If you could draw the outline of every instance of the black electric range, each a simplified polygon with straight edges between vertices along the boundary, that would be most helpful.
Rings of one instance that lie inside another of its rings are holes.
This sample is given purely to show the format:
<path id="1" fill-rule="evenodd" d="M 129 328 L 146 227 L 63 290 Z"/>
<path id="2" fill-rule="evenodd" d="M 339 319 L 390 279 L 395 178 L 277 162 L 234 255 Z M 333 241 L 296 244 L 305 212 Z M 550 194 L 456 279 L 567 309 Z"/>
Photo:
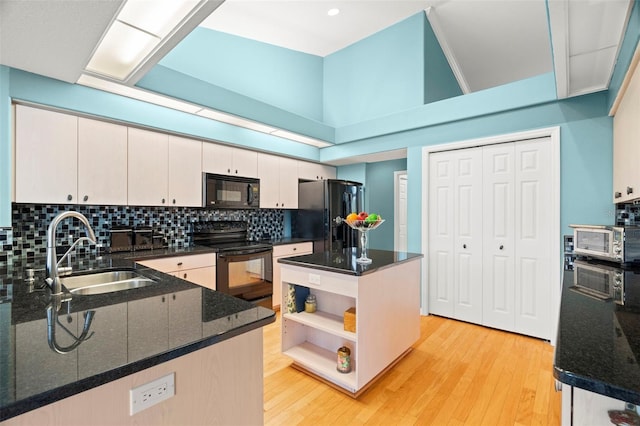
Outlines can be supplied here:
<path id="1" fill-rule="evenodd" d="M 256 305 L 272 308 L 273 279 L 272 264 L 272 245 L 265 242 L 252 241 L 248 239 L 248 223 L 239 221 L 208 221 L 192 223 L 192 238 L 195 245 L 201 245 L 217 249 L 216 274 L 216 290 L 244 299 Z"/>

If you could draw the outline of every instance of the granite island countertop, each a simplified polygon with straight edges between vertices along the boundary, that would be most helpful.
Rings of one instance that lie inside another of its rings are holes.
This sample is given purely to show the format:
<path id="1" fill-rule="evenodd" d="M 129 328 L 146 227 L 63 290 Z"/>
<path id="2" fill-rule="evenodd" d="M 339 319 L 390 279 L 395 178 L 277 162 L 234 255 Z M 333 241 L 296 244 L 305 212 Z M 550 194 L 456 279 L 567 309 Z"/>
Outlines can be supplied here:
<path id="1" fill-rule="evenodd" d="M 640 400 L 640 270 L 625 272 L 624 304 L 616 303 L 616 295 L 606 300 L 600 300 L 588 294 L 578 292 L 573 289 L 576 272 L 569 270 L 564 272 L 557 340 L 554 361 L 554 377 L 562 383 L 638 405 Z M 603 283 L 602 276 L 588 273 L 591 278 Z"/>
<path id="2" fill-rule="evenodd" d="M 75 260 L 74 270 L 105 270 L 123 268 L 135 269 L 138 273 L 156 281 L 150 286 L 101 295 L 64 297 L 59 310 L 52 309 L 49 288 L 42 287 L 44 260 L 26 261 L 16 260 L 10 265 L 0 265 L 0 287 L 3 291 L 0 303 L 0 421 L 4 420 L 189 353 L 261 327 L 275 321 L 275 312 L 219 292 L 213 291 L 135 263 L 134 259 L 204 253 L 208 249 L 195 247 L 186 249 L 94 256 Z M 85 339 L 79 342 L 71 336 L 80 336 L 90 311 L 92 313 Z M 25 278 L 27 268 L 36 269 L 35 283 L 31 285 Z M 47 318 L 47 310 L 55 313 Z"/>
<path id="3" fill-rule="evenodd" d="M 279 259 L 278 262 L 284 264 L 300 266 L 309 268 L 350 275 L 360 276 L 374 272 L 404 262 L 422 258 L 424 256 L 418 253 L 400 252 L 371 249 L 367 250 L 368 257 L 372 259 L 372 263 L 368 264 L 357 263 L 356 259 L 360 256 L 360 250 L 356 248 L 348 248 L 341 251 L 328 251 Z"/>

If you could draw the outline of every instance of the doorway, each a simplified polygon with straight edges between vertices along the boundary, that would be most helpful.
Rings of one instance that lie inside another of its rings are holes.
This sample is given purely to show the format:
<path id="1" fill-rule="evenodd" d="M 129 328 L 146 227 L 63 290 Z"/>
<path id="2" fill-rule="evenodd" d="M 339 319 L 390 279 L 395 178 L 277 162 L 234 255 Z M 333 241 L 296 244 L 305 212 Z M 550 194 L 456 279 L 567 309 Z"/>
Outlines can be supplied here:
<path id="1" fill-rule="evenodd" d="M 406 169 L 405 171 L 398 171 L 394 172 L 394 251 L 403 252 L 407 252 L 407 182 L 408 182 Z"/>

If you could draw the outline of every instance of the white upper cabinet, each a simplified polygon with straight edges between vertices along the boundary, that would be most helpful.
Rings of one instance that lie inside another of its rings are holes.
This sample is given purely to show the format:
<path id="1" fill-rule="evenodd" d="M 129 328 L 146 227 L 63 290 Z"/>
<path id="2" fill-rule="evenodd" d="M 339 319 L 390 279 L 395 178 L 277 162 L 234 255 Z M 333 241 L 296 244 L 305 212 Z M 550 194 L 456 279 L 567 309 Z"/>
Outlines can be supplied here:
<path id="1" fill-rule="evenodd" d="M 266 154 L 259 153 L 258 156 L 258 176 L 260 180 L 260 208 L 273 208 L 294 209 L 298 207 L 298 176 L 297 161 L 292 159 Z"/>
<path id="2" fill-rule="evenodd" d="M 77 178 L 78 117 L 74 116 L 25 106 L 17 105 L 15 123 L 15 201 L 21 203 L 75 204 L 77 200 Z"/>
<path id="3" fill-rule="evenodd" d="M 168 143 L 169 155 L 168 176 L 169 188 L 168 197 L 170 205 L 177 206 L 198 207 L 202 206 L 202 175 L 201 171 L 202 153 L 202 142 L 175 136 L 169 136 L 169 145 Z"/>
<path id="4" fill-rule="evenodd" d="M 630 83 L 619 105 L 614 118 L 613 141 L 613 202 L 618 203 L 640 198 L 640 174 L 635 163 L 636 159 L 640 156 L 640 145 L 638 141 L 640 134 L 640 66 L 635 71 Z"/>
<path id="5" fill-rule="evenodd" d="M 203 143 L 203 151 L 202 168 L 204 172 L 219 174 L 258 178 L 257 153 L 258 152 L 211 143 Z"/>
<path id="6" fill-rule="evenodd" d="M 169 205 L 167 200 L 168 194 L 168 148 L 169 138 L 167 134 L 132 128 L 128 128 L 128 204 L 144 206 L 164 206 Z"/>
<path id="7" fill-rule="evenodd" d="M 304 180 L 317 180 L 336 179 L 336 168 L 332 166 L 322 164 L 314 163 L 303 161 L 298 161 L 298 175 L 299 179 Z"/>
<path id="8" fill-rule="evenodd" d="M 97 205 L 125 205 L 127 201 L 127 127 L 120 125 L 80 117 L 78 123 L 78 203 Z"/>

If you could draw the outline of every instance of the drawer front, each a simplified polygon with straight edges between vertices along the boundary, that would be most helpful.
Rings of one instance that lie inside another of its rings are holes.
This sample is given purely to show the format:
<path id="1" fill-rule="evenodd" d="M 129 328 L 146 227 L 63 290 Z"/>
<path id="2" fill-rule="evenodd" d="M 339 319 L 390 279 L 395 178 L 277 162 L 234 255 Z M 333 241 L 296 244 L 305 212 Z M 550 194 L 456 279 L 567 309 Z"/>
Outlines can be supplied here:
<path id="1" fill-rule="evenodd" d="M 358 277 L 344 274 L 340 274 L 300 267 L 292 265 L 280 264 L 281 272 L 281 282 L 284 283 L 300 285 L 313 289 L 325 291 L 351 297 L 357 297 L 358 289 Z"/>
<path id="2" fill-rule="evenodd" d="M 309 254 L 313 252 L 313 242 L 303 242 L 305 243 L 300 243 L 281 245 L 277 245 L 273 247 L 273 257 L 280 257 L 300 255 L 305 254 Z"/>
<path id="3" fill-rule="evenodd" d="M 137 262 L 138 264 L 158 270 L 162 272 L 168 272 L 181 271 L 187 269 L 201 268 L 215 266 L 216 264 L 216 253 L 208 253 L 204 254 L 179 256 L 146 260 Z"/>

